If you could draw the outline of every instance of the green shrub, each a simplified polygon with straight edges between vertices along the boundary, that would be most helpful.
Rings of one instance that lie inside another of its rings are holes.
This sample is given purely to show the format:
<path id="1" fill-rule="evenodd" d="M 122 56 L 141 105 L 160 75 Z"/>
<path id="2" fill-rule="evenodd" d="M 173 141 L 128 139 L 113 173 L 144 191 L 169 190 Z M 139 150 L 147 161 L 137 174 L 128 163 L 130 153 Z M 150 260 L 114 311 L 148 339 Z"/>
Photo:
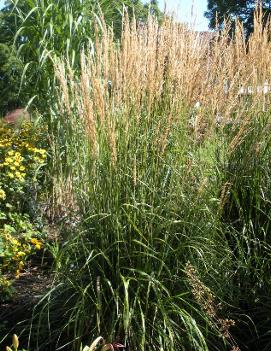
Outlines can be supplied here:
<path id="1" fill-rule="evenodd" d="M 42 170 L 46 162 L 46 150 L 36 147 L 39 141 L 40 136 L 38 130 L 33 128 L 28 122 L 17 129 L 14 129 L 10 126 L 2 124 L 0 128 L 0 231 L 0 265 L 1 289 L 3 293 L 11 291 L 11 286 L 8 280 L 12 280 L 15 277 L 19 277 L 21 271 L 24 267 L 27 259 L 31 254 L 40 249 L 42 244 L 40 240 L 41 233 L 36 224 L 37 222 L 30 211 L 31 207 L 36 200 L 37 194 L 38 181 Z M 1 293 L 1 298 L 5 297 Z"/>
<path id="2" fill-rule="evenodd" d="M 0 98 L 0 117 L 5 115 L 9 111 L 18 107 L 23 106 L 26 102 L 22 95 L 19 94 L 21 83 L 21 78 L 23 71 L 23 64 L 20 59 L 17 58 L 11 46 L 4 44 L 0 43 L 0 89 L 1 93 Z"/>

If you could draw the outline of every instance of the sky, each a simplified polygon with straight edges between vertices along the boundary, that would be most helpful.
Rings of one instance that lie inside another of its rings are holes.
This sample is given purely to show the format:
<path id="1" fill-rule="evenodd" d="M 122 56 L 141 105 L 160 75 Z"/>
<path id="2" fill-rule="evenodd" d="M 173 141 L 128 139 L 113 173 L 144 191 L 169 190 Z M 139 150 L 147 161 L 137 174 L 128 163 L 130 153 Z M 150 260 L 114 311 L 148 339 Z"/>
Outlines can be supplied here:
<path id="1" fill-rule="evenodd" d="M 201 31 L 208 30 L 208 21 L 203 15 L 207 8 L 207 0 L 159 0 L 159 4 L 161 9 L 163 10 L 166 2 L 166 7 L 167 11 L 172 12 L 172 11 L 176 12 L 176 17 L 182 22 L 186 22 L 195 24 L 195 29 Z M 0 9 L 3 5 L 5 0 L 0 0 Z M 191 11 L 192 9 L 193 7 L 193 11 Z M 192 17 L 191 15 L 192 12 Z"/>
<path id="2" fill-rule="evenodd" d="M 161 9 L 165 9 L 164 8 L 166 2 L 166 10 L 170 12 L 172 11 L 176 12 L 176 17 L 182 22 L 186 22 L 190 24 L 194 24 L 196 30 L 203 31 L 208 31 L 208 20 L 204 17 L 204 13 L 207 9 L 207 0 L 159 0 L 159 4 Z"/>

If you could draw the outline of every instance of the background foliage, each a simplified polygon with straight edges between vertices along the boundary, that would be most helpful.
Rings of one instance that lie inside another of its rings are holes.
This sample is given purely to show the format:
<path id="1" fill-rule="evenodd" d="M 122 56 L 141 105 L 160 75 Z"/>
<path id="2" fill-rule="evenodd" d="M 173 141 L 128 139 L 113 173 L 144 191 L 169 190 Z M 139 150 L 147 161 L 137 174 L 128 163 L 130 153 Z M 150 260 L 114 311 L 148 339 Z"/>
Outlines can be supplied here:
<path id="1" fill-rule="evenodd" d="M 15 53 L 12 51 L 12 47 L 5 44 L 0 44 L 0 89 L 1 93 L 0 98 L 0 116 L 4 115 L 9 111 L 18 107 L 26 103 L 27 99 L 24 98 L 19 94 L 20 90 L 21 77 L 23 72 L 23 64 L 21 60 L 17 58 Z"/>
<path id="2" fill-rule="evenodd" d="M 5 6 L 0 12 L 0 43 L 8 45 L 1 48 L 3 58 L 0 64 L 1 83 L 3 87 L 1 98 L 5 104 L 1 104 L 2 108 L 2 115 L 7 110 L 18 105 L 22 106 L 29 100 L 36 97 L 35 104 L 44 106 L 53 97 L 53 76 L 52 57 L 66 56 L 75 68 L 79 66 L 79 53 L 93 39 L 93 26 L 100 26 L 98 16 L 103 14 L 102 20 L 108 25 L 113 25 L 115 35 L 118 39 L 121 34 L 123 13 L 127 12 L 130 17 L 134 16 L 142 23 L 146 21 L 149 11 L 160 18 L 162 17 L 156 1 L 144 4 L 139 0 L 112 1 L 105 0 L 101 1 L 93 0 L 60 0 L 56 1 L 46 0 L 7 0 Z M 16 86 L 15 90 L 10 88 Z"/>
<path id="3" fill-rule="evenodd" d="M 244 26 L 245 30 L 247 36 L 253 32 L 254 22 L 254 12 L 257 8 L 257 4 L 262 8 L 264 16 L 263 15 L 263 20 L 266 22 L 271 13 L 271 4 L 269 0 L 266 0 L 258 2 L 254 0 L 208 0 L 208 7 L 205 16 L 209 19 L 210 23 L 209 25 L 211 29 L 219 28 L 219 29 L 223 28 L 224 23 L 225 19 L 229 19 L 232 21 L 240 20 Z"/>

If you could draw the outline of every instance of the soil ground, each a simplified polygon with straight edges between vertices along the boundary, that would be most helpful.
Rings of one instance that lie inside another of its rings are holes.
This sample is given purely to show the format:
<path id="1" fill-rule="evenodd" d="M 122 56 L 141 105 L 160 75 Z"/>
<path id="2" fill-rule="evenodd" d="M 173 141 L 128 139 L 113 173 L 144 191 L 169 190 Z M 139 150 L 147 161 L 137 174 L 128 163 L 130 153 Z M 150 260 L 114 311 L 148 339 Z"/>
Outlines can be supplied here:
<path id="1" fill-rule="evenodd" d="M 40 298 L 50 287 L 53 281 L 53 276 L 50 270 L 50 257 L 46 257 L 46 252 L 41 251 L 39 255 L 36 255 L 31 258 L 26 269 L 21 274 L 19 278 L 15 280 L 13 285 L 15 290 L 14 294 L 10 300 L 0 304 L 0 350 L 4 350 L 5 346 L 11 343 L 12 334 L 15 333 L 20 337 L 20 347 L 27 348 L 27 338 L 24 338 L 24 328 L 30 323 L 34 307 Z"/>

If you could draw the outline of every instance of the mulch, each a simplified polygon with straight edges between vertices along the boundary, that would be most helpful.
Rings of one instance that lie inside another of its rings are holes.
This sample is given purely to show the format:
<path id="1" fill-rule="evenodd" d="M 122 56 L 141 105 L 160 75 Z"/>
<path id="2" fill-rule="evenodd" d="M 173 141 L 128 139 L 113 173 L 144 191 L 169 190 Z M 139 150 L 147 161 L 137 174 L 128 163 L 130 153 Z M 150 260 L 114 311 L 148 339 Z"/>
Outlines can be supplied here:
<path id="1" fill-rule="evenodd" d="M 0 350 L 4 349 L 2 346 L 8 345 L 12 334 L 15 333 L 19 335 L 23 334 L 23 330 L 30 322 L 33 312 L 35 306 L 46 291 L 48 291 L 52 285 L 53 281 L 53 275 L 50 269 L 50 259 L 47 261 L 43 251 L 39 256 L 33 256 L 28 263 L 28 267 L 21 273 L 19 278 L 14 280 L 13 286 L 15 290 L 15 292 L 11 299 L 0 304 Z"/>

